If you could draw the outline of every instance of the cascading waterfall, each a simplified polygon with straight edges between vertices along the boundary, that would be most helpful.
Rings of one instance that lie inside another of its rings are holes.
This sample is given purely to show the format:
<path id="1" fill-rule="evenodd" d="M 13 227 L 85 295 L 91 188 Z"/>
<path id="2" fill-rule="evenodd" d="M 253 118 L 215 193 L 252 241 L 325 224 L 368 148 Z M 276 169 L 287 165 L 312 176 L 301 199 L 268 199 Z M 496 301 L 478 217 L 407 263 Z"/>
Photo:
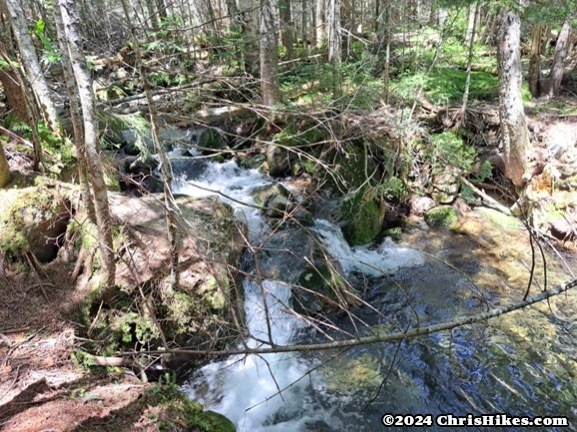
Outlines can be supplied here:
<path id="1" fill-rule="evenodd" d="M 315 360 L 293 353 L 239 356 L 211 363 L 200 369 L 184 387 L 189 396 L 200 401 L 207 408 L 224 414 L 236 424 L 239 431 L 286 431 L 313 430 L 316 423 L 334 430 L 346 428 L 339 417 L 331 414 L 338 406 L 329 407 L 316 393 L 323 388 L 322 377 L 307 373 Z M 173 192 L 198 197 L 217 196 L 234 207 L 237 214 L 248 223 L 250 243 L 257 243 L 270 229 L 258 209 L 251 207 L 255 202 L 250 194 L 253 189 L 272 183 L 270 179 L 253 170 L 241 169 L 233 162 L 218 163 L 208 162 L 205 169 L 197 178 L 177 181 L 173 185 Z M 267 342 L 282 345 L 293 343 L 300 332 L 304 332 L 309 325 L 290 310 L 291 288 L 286 282 L 272 280 L 265 280 L 259 284 L 247 278 L 243 283 L 245 298 L 245 312 L 249 335 L 248 347 L 267 347 Z M 325 220 L 317 220 L 312 230 L 316 233 L 331 255 L 340 262 L 345 272 L 362 272 L 373 277 L 389 273 L 400 267 L 419 265 L 424 262 L 422 256 L 416 251 L 385 243 L 375 250 L 364 248 L 353 249 L 348 246 L 337 226 Z"/>

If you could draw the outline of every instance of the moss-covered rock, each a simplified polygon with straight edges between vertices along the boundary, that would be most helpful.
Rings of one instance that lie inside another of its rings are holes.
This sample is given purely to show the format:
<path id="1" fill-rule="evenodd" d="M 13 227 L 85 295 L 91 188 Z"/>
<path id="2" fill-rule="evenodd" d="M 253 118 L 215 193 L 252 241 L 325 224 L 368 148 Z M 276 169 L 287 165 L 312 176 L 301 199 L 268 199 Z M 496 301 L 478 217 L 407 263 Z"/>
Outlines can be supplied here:
<path id="1" fill-rule="evenodd" d="M 349 287 L 337 269 L 330 263 L 321 263 L 317 266 L 307 266 L 300 276 L 297 284 L 293 290 L 293 306 L 296 312 L 307 315 L 314 315 L 320 313 L 333 313 L 348 307 L 354 300 Z"/>
<path id="2" fill-rule="evenodd" d="M 385 214 L 385 208 L 379 203 L 372 199 L 363 192 L 359 192 L 353 199 L 343 202 L 342 209 L 342 215 L 344 222 L 343 233 L 348 243 L 352 246 L 362 245 L 370 242 L 381 232 Z"/>
<path id="3" fill-rule="evenodd" d="M 28 187 L 21 189 L 0 190 L 0 249 L 0 253 L 10 259 L 16 259 L 22 256 L 22 253 L 31 253 L 41 262 L 48 262 L 56 257 L 61 239 L 66 230 L 67 224 L 70 218 L 70 200 L 74 186 L 46 179 L 42 179 L 37 186 Z"/>
<path id="4" fill-rule="evenodd" d="M 209 155 L 220 152 L 225 148 L 226 144 L 223 134 L 217 129 L 210 128 L 202 131 L 198 138 L 198 147 L 202 150 L 203 154 Z"/>
<path id="5" fill-rule="evenodd" d="M 235 432 L 236 428 L 233 422 L 223 415 L 209 410 L 203 410 L 202 405 L 197 402 L 189 400 L 180 390 L 176 383 L 167 378 L 148 388 L 145 397 L 145 401 L 151 408 L 148 413 L 148 417 L 155 423 L 160 430 L 174 430 L 175 425 L 179 425 L 178 430 L 192 431 L 197 432 Z"/>
<path id="6" fill-rule="evenodd" d="M 176 197 L 179 259 L 179 284 L 175 287 L 170 282 L 171 247 L 166 232 L 166 218 L 162 196 L 149 195 L 141 198 L 110 194 L 113 217 L 122 225 L 115 228 L 115 249 L 122 251 L 122 257 L 117 263 L 116 282 L 118 291 L 112 304 L 100 311 L 90 304 L 100 304 L 99 285 L 102 279 L 97 258 L 88 271 L 90 278 L 88 284 L 92 293 L 86 296 L 86 303 L 83 309 L 86 321 L 91 324 L 94 338 L 108 339 L 110 348 L 140 344 L 159 344 L 160 336 L 183 343 L 195 344 L 199 346 L 224 342 L 233 330 L 231 316 L 241 317 L 242 313 L 238 309 L 236 282 L 234 268 L 238 268 L 244 244 L 245 227 L 234 222 L 232 208 L 213 199 L 196 200 L 189 197 Z M 93 247 L 89 239 L 82 238 L 89 233 L 77 230 L 77 241 L 83 246 Z"/>
<path id="7" fill-rule="evenodd" d="M 450 206 L 440 206 L 430 210 L 425 213 L 425 220 L 429 226 L 450 226 L 458 220 L 458 215 L 455 209 Z"/>

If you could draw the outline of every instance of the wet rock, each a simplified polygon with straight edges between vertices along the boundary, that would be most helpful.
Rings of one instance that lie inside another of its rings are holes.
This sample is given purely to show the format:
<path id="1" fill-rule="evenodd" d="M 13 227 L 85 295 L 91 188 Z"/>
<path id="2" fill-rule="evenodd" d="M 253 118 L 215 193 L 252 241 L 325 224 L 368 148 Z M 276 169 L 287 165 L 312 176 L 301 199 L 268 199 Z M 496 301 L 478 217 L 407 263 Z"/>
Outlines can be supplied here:
<path id="1" fill-rule="evenodd" d="M 458 194 L 460 189 L 459 176 L 458 169 L 449 167 L 447 170 L 435 176 L 433 180 L 433 191 L 431 192 L 431 196 L 438 204 L 450 204 L 454 201 Z"/>
<path id="2" fill-rule="evenodd" d="M 170 162 L 172 169 L 174 179 L 192 180 L 196 180 L 205 172 L 208 165 L 205 160 L 192 157 L 186 157 L 176 157 L 170 158 Z"/>
<path id="3" fill-rule="evenodd" d="M 314 222 L 311 212 L 298 203 L 295 196 L 286 188 L 281 183 L 275 183 L 255 189 L 252 193 L 253 198 L 256 204 L 263 207 L 263 212 L 266 217 L 270 219 L 273 224 L 279 219 L 284 218 L 290 214 L 289 221 L 295 221 L 299 224 L 306 226 L 311 226 Z"/>
<path id="4" fill-rule="evenodd" d="M 279 146 L 272 144 L 268 144 L 266 151 L 266 159 L 269 171 L 269 175 L 272 177 L 284 177 L 290 173 L 290 163 L 289 154 L 287 150 Z"/>
<path id="5" fill-rule="evenodd" d="M 550 224 L 550 228 L 551 234 L 555 237 L 560 240 L 566 241 L 571 240 L 577 238 L 577 223 L 575 223 L 575 219 L 572 224 L 571 221 L 568 217 L 563 217 L 553 220 Z"/>
<path id="6" fill-rule="evenodd" d="M 415 195 L 410 198 L 410 209 L 411 213 L 420 216 L 424 215 L 428 211 L 436 206 L 436 202 L 432 198 L 424 196 L 419 196 Z"/>
<path id="7" fill-rule="evenodd" d="M 220 152 L 226 148 L 226 142 L 225 138 L 223 134 L 219 129 L 215 128 L 208 128 L 203 130 L 202 130 L 198 136 L 198 148 L 206 155 L 212 155 Z"/>
<path id="8" fill-rule="evenodd" d="M 179 262 L 179 286 L 173 287 L 170 280 L 171 246 L 167 236 L 166 213 L 162 196 L 152 194 L 139 198 L 110 193 L 111 210 L 114 218 L 123 229 L 114 242 L 123 245 L 123 258 L 117 262 L 116 283 L 119 289 L 109 311 L 99 313 L 97 326 L 109 340 L 119 344 L 149 344 L 159 340 L 159 323 L 165 338 L 207 347 L 235 330 L 224 322 L 233 322 L 231 315 L 240 313 L 236 308 L 236 274 L 230 269 L 239 268 L 241 255 L 245 245 L 246 228 L 234 220 L 232 209 L 215 199 L 197 199 L 181 196 L 175 198 L 179 211 L 177 215 Z M 96 261 L 89 274 L 94 273 L 88 284 L 94 291 L 92 301 L 100 290 L 101 275 L 98 269 L 99 265 Z M 147 287 L 145 300 L 136 287 Z M 88 315 L 87 320 L 97 319 Z"/>
<path id="9" fill-rule="evenodd" d="M 351 246 L 355 246 L 369 243 L 379 234 L 382 228 L 385 215 L 385 208 L 383 203 L 378 203 L 371 199 L 366 199 L 364 194 L 361 190 L 353 199 L 343 202 L 342 207 L 343 226 L 342 230 L 346 240 Z"/>
<path id="10" fill-rule="evenodd" d="M 458 220 L 458 215 L 456 211 L 450 206 L 441 206 L 432 209 L 425 213 L 425 220 L 429 226 L 448 226 L 452 224 Z"/>

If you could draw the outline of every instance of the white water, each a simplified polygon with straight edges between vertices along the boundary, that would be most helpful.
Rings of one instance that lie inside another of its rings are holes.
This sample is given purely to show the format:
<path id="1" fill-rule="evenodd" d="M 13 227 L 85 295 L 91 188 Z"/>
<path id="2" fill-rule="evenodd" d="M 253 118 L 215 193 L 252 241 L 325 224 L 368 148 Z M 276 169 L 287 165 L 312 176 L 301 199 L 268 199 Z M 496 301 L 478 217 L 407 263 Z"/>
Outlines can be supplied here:
<path id="1" fill-rule="evenodd" d="M 224 414 L 236 424 L 238 431 L 261 431 L 265 432 L 314 430 L 314 422 L 319 421 L 337 431 L 344 427 L 333 413 L 339 409 L 339 404 L 322 404 L 316 394 L 323 389 L 322 377 L 314 373 L 307 374 L 313 362 L 293 353 L 278 354 L 238 356 L 209 364 L 197 371 L 194 378 L 182 387 L 188 396 L 201 402 L 208 409 Z M 253 189 L 271 183 L 270 179 L 253 170 L 241 169 L 233 162 L 220 163 L 209 162 L 206 171 L 195 181 L 178 181 L 173 184 L 173 192 L 197 197 L 217 196 L 234 207 L 237 215 L 248 223 L 250 242 L 256 242 L 270 230 L 259 210 L 251 207 L 255 203 L 250 194 Z M 248 347 L 267 346 L 266 341 L 281 345 L 293 343 L 297 334 L 307 328 L 307 323 L 290 311 L 291 291 L 288 285 L 280 281 L 266 280 L 259 284 L 247 279 L 243 283 L 245 298 L 245 312 L 249 335 Z M 385 242 L 377 249 L 371 251 L 368 247 L 350 248 L 344 239 L 338 226 L 324 220 L 317 220 L 313 230 L 332 256 L 339 260 L 346 273 L 354 271 L 376 276 L 390 273 L 400 267 L 419 265 L 424 262 L 423 257 L 416 251 Z"/>

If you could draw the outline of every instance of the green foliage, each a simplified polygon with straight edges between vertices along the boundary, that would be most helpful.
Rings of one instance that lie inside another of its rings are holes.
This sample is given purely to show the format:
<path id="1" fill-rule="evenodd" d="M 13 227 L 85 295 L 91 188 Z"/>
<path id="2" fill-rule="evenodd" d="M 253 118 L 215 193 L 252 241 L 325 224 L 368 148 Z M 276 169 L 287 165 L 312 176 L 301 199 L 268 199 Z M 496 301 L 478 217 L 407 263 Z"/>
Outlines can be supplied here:
<path id="1" fill-rule="evenodd" d="M 397 202 L 402 201 L 405 197 L 407 193 L 407 189 L 404 181 L 397 177 L 393 176 L 386 179 L 377 188 L 379 195 L 388 201 Z"/>
<path id="2" fill-rule="evenodd" d="M 60 61 L 60 52 L 56 45 L 47 35 L 44 21 L 41 19 L 37 21 L 35 29 L 34 34 L 38 37 L 42 44 L 42 59 L 47 62 L 51 64 L 56 63 Z"/>
<path id="3" fill-rule="evenodd" d="M 446 68 L 436 68 L 428 74 L 421 72 L 406 74 L 396 81 L 392 83 L 392 89 L 395 95 L 401 99 L 409 102 L 415 100 L 418 89 L 422 87 L 426 96 L 435 104 L 443 104 L 459 102 L 462 100 L 465 87 L 466 75 L 466 71 L 462 70 Z M 497 76 L 484 72 L 479 72 L 473 71 L 471 74 L 471 80 L 469 92 L 469 96 L 470 100 L 493 100 L 498 99 L 498 80 Z"/>
<path id="4" fill-rule="evenodd" d="M 212 57 L 213 60 L 226 63 L 232 70 L 242 70 L 244 66 L 241 63 L 243 57 L 244 41 L 242 27 L 238 26 L 230 26 L 227 32 L 220 36 L 209 37 L 204 45 L 211 47 L 220 47 L 217 49 L 211 49 Z"/>
<path id="5" fill-rule="evenodd" d="M 0 57 L 0 69 L 9 67 L 18 68 L 20 67 L 19 63 L 11 60 L 8 62 L 3 58 Z"/>
<path id="6" fill-rule="evenodd" d="M 448 165 L 455 167 L 466 173 L 471 172 L 477 160 L 477 153 L 474 148 L 466 145 L 461 138 L 451 132 L 444 132 L 440 134 L 433 135 L 431 139 L 432 143 L 432 154 L 430 155 L 432 162 L 442 170 Z"/>
<path id="7" fill-rule="evenodd" d="M 50 127 L 42 120 L 37 125 L 36 131 L 40 139 L 42 149 L 47 157 L 43 158 L 50 175 L 56 179 L 67 167 L 75 166 L 76 156 L 76 151 L 74 145 L 69 141 L 54 133 Z M 5 127 L 20 134 L 29 141 L 33 141 L 33 131 L 31 126 L 21 121 L 12 115 L 7 115 L 4 120 Z"/>

